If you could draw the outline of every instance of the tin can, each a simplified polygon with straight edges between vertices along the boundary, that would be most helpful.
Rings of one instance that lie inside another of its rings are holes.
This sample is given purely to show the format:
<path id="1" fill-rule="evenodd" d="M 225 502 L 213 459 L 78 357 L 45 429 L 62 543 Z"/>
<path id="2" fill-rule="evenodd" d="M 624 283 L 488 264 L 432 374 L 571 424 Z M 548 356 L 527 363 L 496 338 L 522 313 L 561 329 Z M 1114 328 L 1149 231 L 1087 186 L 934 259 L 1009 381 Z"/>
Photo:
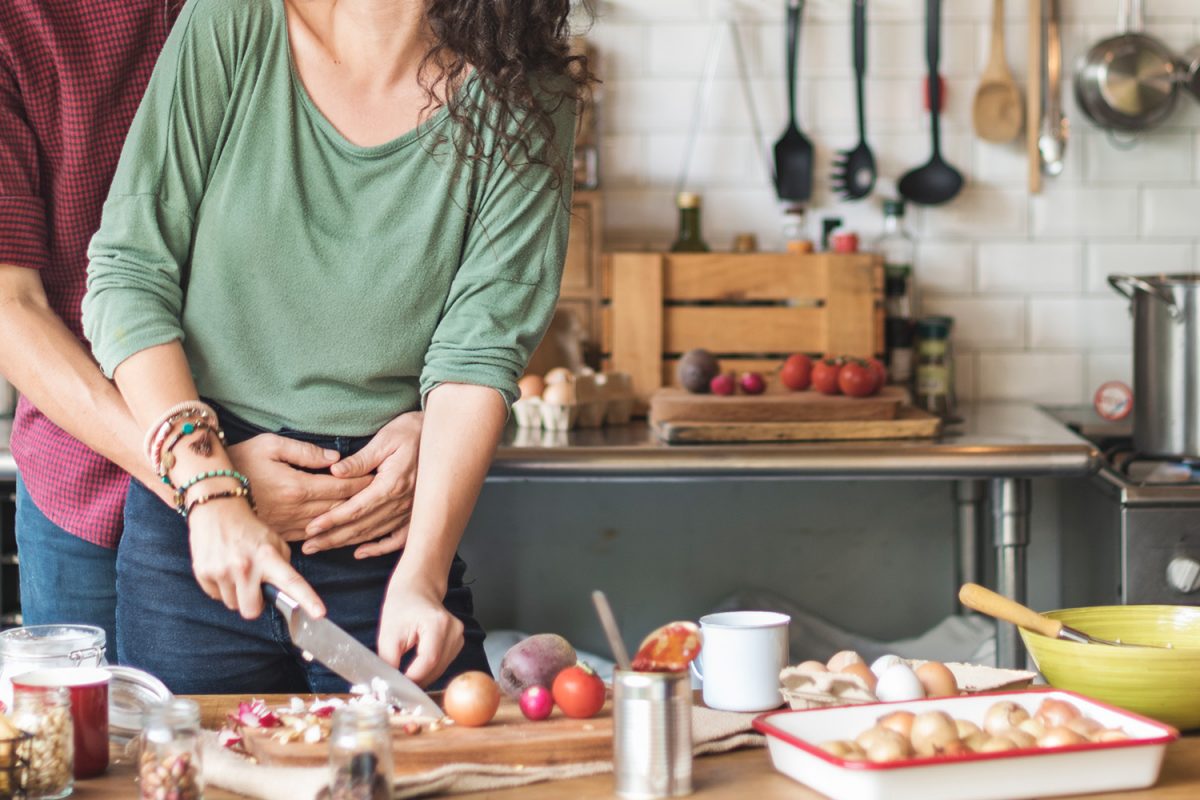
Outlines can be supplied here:
<path id="1" fill-rule="evenodd" d="M 616 795 L 631 800 L 684 796 L 692 793 L 692 688 L 687 672 L 675 673 L 639 672 L 615 670 L 613 681 L 614 703 L 614 766 Z"/>

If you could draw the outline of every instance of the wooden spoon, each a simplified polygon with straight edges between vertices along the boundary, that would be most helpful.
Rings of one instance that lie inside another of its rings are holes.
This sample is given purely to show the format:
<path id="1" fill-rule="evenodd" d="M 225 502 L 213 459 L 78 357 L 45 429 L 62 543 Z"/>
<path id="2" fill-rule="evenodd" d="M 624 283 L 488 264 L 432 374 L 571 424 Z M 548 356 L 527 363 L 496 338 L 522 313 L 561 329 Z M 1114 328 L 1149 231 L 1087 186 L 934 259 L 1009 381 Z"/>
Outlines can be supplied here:
<path id="1" fill-rule="evenodd" d="M 959 600 L 965 606 L 979 612 L 1049 638 L 1056 638 L 1079 643 L 1126 647 L 1142 647 L 1161 648 L 1161 646 L 1130 643 L 1101 639 L 1065 625 L 1060 621 L 1049 618 L 1023 605 L 976 584 L 968 583 L 962 586 L 959 593 Z"/>
<path id="2" fill-rule="evenodd" d="M 973 112 L 973 123 L 975 132 L 981 139 L 998 143 L 1010 142 L 1021 134 L 1023 122 L 1023 106 L 1019 89 L 1006 63 L 1004 29 L 1004 0 L 993 0 L 992 38 L 989 59 L 974 97 Z"/>

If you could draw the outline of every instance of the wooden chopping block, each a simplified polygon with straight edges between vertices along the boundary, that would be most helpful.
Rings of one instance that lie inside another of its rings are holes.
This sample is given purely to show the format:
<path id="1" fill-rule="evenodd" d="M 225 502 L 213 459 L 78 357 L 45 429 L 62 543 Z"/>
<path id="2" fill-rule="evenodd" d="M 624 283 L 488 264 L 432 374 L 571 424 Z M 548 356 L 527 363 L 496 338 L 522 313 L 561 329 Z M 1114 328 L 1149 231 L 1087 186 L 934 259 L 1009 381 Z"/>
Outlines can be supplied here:
<path id="1" fill-rule="evenodd" d="M 746 395 L 722 396 L 707 394 L 692 394 L 677 388 L 661 388 L 651 397 L 650 420 L 653 424 L 684 421 L 691 422 L 750 423 L 894 420 L 907 397 L 905 390 L 898 387 L 885 387 L 878 395 L 865 398 L 825 395 L 812 391 L 790 392 L 780 388 L 758 396 Z"/>

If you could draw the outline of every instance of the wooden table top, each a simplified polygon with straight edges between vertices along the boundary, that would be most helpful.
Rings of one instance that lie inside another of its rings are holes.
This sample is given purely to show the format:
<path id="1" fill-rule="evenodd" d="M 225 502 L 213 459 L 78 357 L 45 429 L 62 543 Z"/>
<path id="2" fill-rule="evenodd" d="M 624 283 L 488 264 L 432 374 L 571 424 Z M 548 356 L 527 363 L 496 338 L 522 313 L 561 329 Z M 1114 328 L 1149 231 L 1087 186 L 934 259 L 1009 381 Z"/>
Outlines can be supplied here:
<path id="1" fill-rule="evenodd" d="M 693 768 L 694 796 L 706 800 L 742 800 L 747 797 L 763 800 L 820 800 L 824 797 L 775 771 L 764 748 L 756 748 L 696 759 Z M 1139 791 L 1073 796 L 1077 800 L 1194 800 L 1200 796 L 1200 736 L 1193 736 L 1174 743 L 1168 747 L 1160 779 L 1155 787 Z M 558 800 L 564 797 L 579 798 L 613 798 L 612 775 L 599 775 L 590 777 L 459 796 L 463 798 L 484 796 L 498 800 Z M 78 782 L 73 797 L 88 800 L 127 800 L 136 796 L 135 771 L 133 763 L 113 763 L 107 774 L 99 778 Z M 219 728 L 226 712 L 242 698 L 214 696 L 199 698 L 205 727 Z M 206 800 L 238 800 L 241 795 L 211 788 L 205 791 Z"/>

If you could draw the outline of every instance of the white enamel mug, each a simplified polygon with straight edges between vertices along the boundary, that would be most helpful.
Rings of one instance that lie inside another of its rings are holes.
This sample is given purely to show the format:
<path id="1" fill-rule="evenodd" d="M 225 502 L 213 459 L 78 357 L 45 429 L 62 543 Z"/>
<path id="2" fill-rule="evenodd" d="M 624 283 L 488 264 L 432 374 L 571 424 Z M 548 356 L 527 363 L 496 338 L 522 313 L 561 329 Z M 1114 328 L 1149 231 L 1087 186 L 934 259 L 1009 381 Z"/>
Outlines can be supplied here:
<path id="1" fill-rule="evenodd" d="M 779 675 L 788 662 L 789 654 L 788 636 L 790 616 L 781 613 L 762 611 L 736 611 L 711 614 L 699 619 L 704 641 L 699 659 L 692 662 L 692 669 L 702 682 L 702 694 L 705 705 L 714 709 L 745 712 L 764 711 L 779 707 L 784 702 L 780 692 Z"/>

